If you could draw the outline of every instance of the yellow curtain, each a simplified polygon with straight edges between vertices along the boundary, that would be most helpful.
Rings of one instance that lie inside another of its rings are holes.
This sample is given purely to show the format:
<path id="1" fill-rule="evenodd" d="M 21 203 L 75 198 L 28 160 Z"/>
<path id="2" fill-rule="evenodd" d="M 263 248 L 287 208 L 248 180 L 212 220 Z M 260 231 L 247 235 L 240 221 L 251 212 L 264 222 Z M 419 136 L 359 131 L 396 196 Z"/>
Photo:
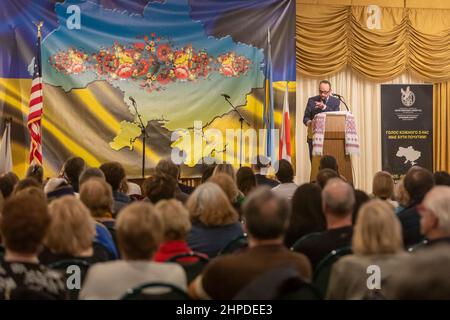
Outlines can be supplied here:
<path id="1" fill-rule="evenodd" d="M 297 71 L 302 75 L 313 77 L 322 77 L 333 74 L 349 66 L 362 75 L 368 78 L 379 82 L 391 80 L 406 72 L 414 74 L 424 81 L 435 82 L 442 82 L 450 80 L 450 10 L 399 8 L 379 8 L 380 29 L 369 29 L 367 22 L 371 17 L 365 6 L 317 5 L 301 4 L 297 5 L 296 36 L 296 45 Z"/>
<path id="2" fill-rule="evenodd" d="M 434 112 L 433 118 L 434 124 L 434 138 L 433 144 L 434 154 L 433 167 L 434 171 L 438 171 L 442 170 L 446 171 L 450 171 L 450 151 L 449 147 L 450 140 L 449 136 L 450 120 L 450 82 L 440 83 L 434 84 L 434 108 L 433 106 Z"/>

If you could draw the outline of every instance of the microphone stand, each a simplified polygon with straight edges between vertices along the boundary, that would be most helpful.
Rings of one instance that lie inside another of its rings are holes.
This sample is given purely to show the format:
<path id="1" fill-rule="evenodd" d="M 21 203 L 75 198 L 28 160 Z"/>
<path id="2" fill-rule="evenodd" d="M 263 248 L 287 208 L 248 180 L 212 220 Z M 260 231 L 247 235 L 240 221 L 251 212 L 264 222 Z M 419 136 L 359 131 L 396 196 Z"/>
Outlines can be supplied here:
<path id="1" fill-rule="evenodd" d="M 345 105 L 347 111 L 350 112 L 348 107 L 342 96 L 339 95 L 337 96 L 340 101 Z"/>
<path id="2" fill-rule="evenodd" d="M 240 154 L 239 161 L 239 166 L 241 169 L 242 165 L 242 154 L 243 136 L 243 122 L 245 122 L 249 127 L 250 125 L 250 124 L 243 116 L 235 106 L 229 101 L 229 97 L 224 95 L 225 100 L 228 102 L 235 112 L 239 115 L 240 127 L 240 141 L 239 156 Z"/>
<path id="3" fill-rule="evenodd" d="M 137 116 L 138 116 L 139 121 L 138 125 L 141 130 L 143 147 L 142 162 L 142 168 L 141 170 L 142 174 L 142 178 L 145 178 L 145 146 L 146 138 L 147 134 L 145 126 L 143 122 L 140 114 L 138 111 L 135 100 L 133 99 L 129 99 L 131 100 Z"/>

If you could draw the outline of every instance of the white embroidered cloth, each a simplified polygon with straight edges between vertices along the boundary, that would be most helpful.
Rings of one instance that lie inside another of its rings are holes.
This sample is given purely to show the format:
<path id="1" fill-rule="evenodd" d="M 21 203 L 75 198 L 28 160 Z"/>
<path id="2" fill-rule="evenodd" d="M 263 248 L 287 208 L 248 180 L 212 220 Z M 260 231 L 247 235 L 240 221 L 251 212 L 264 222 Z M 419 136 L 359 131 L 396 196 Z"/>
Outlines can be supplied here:
<path id="1" fill-rule="evenodd" d="M 317 114 L 314 119 L 312 124 L 313 134 L 313 149 L 312 154 L 322 156 L 323 154 L 323 145 L 324 141 L 325 131 L 326 118 L 327 114 L 340 115 L 345 115 L 345 151 L 346 155 L 359 155 L 360 151 L 359 141 L 356 129 L 356 124 L 354 116 L 350 112 L 344 111 L 338 111 L 336 112 L 325 112 Z"/>

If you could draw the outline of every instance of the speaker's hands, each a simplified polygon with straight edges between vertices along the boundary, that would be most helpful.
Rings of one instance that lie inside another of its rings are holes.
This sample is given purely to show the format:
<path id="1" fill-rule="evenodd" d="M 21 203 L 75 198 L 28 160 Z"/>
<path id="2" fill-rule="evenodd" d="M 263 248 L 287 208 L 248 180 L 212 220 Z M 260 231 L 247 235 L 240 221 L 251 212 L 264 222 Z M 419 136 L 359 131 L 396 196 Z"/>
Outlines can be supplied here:
<path id="1" fill-rule="evenodd" d="M 325 108 L 325 104 L 321 101 L 315 101 L 315 108 L 317 108 L 323 110 Z"/>

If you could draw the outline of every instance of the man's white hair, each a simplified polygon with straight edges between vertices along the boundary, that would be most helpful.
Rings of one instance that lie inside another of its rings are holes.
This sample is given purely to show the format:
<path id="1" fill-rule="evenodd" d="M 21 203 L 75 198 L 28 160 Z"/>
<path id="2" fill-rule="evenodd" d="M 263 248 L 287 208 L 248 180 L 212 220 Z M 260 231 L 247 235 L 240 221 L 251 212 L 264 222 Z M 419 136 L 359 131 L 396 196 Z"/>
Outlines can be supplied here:
<path id="1" fill-rule="evenodd" d="M 431 189 L 424 199 L 423 204 L 426 208 L 430 210 L 438 220 L 438 224 L 437 228 L 445 233 L 450 234 L 450 186 L 436 186 Z"/>

